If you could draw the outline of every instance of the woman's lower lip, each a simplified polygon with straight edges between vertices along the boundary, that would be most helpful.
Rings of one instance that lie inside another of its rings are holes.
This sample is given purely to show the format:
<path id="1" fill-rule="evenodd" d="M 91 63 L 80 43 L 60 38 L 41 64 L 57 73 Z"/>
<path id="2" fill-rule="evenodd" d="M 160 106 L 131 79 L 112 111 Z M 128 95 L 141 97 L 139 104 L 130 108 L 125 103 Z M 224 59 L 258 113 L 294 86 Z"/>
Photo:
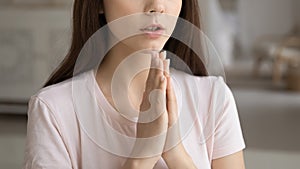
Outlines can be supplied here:
<path id="1" fill-rule="evenodd" d="M 158 30 L 153 32 L 151 31 L 143 31 L 145 35 L 149 38 L 154 39 L 161 37 L 163 34 L 164 30 Z"/>

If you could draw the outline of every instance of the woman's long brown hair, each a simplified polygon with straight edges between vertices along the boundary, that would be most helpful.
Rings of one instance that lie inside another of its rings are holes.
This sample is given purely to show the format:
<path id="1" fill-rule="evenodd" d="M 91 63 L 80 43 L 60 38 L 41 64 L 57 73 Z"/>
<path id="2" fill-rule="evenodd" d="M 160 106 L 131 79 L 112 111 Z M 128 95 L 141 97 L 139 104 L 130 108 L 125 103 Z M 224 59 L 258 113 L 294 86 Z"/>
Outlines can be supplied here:
<path id="1" fill-rule="evenodd" d="M 74 67 L 79 54 L 85 43 L 95 32 L 107 23 L 103 15 L 99 15 L 99 11 L 103 8 L 103 4 L 102 0 L 75 0 L 73 10 L 73 23 L 72 40 L 71 45 L 69 51 L 67 55 L 62 62 L 52 74 L 48 80 L 45 84 L 44 87 L 61 82 L 65 80 L 73 77 Z M 207 76 L 208 74 L 204 64 L 200 58 L 187 46 L 181 42 L 173 38 L 170 38 L 165 45 L 164 50 L 174 53 L 176 55 L 189 66 L 189 68 L 193 74 L 197 76 Z M 184 19 L 188 21 L 193 24 L 200 29 L 200 18 L 199 8 L 197 0 L 182 0 L 182 8 L 179 17 Z"/>

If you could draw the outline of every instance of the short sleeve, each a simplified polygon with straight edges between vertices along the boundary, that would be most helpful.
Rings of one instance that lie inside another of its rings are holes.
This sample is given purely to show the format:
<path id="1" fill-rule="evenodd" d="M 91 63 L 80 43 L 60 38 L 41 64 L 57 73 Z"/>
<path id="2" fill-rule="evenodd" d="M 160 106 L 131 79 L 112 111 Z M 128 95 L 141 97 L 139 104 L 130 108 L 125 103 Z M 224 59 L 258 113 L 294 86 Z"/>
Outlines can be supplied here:
<path id="1" fill-rule="evenodd" d="M 68 152 L 61 136 L 58 124 L 53 114 L 47 105 L 42 100 L 35 96 L 30 99 L 28 113 L 27 135 L 25 153 L 24 169 L 49 169 L 58 168 L 63 169 L 72 168 Z"/>
<path id="2" fill-rule="evenodd" d="M 219 88 L 220 94 L 225 96 L 219 98 L 225 98 L 221 100 L 218 105 L 222 105 L 223 107 L 218 115 L 216 119 L 214 135 L 213 150 L 212 155 L 212 159 L 216 159 L 235 153 L 244 149 L 245 147 L 245 143 L 244 141 L 240 123 L 237 108 L 236 103 L 231 90 L 224 81 L 222 77 L 219 77 L 217 81 L 218 85 L 215 86 Z"/>

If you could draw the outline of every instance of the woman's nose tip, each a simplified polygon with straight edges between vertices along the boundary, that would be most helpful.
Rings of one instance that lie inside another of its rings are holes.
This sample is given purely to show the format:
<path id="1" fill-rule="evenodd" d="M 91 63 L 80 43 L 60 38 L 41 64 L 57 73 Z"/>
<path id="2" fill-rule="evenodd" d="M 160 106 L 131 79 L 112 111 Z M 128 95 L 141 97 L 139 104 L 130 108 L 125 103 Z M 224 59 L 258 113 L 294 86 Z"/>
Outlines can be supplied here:
<path id="1" fill-rule="evenodd" d="M 165 11 L 165 9 L 164 4 L 158 2 L 156 3 L 152 3 L 149 7 L 147 11 L 149 11 L 146 13 L 164 13 Z"/>

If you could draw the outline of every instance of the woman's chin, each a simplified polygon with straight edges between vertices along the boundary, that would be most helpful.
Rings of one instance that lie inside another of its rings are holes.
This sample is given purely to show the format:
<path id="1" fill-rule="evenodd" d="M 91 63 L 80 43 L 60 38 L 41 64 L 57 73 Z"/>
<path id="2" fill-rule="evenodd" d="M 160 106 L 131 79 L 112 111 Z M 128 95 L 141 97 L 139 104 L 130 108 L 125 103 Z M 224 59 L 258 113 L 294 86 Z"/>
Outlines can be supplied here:
<path id="1" fill-rule="evenodd" d="M 145 37 L 139 37 L 137 38 L 131 38 L 126 40 L 127 45 L 132 47 L 133 48 L 137 51 L 138 50 L 149 50 L 158 51 L 162 50 L 168 39 L 167 37 L 161 37 L 154 39 L 149 38 Z"/>

